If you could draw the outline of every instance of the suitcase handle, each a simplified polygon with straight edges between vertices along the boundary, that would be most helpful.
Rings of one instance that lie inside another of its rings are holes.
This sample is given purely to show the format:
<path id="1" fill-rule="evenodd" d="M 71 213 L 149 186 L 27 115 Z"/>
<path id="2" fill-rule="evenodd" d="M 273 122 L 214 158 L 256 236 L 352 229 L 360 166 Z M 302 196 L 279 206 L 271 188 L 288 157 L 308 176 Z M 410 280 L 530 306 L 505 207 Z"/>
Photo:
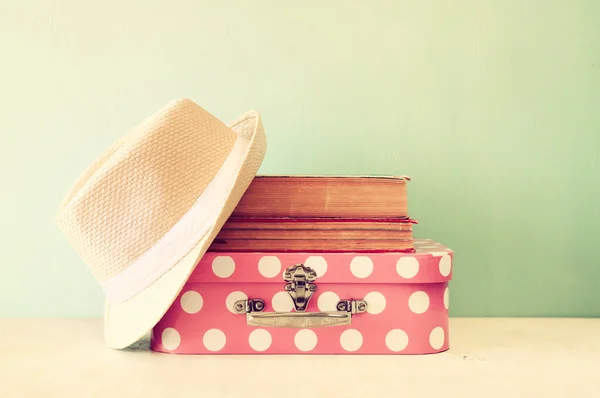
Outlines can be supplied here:
<path id="1" fill-rule="evenodd" d="M 336 307 L 338 311 L 322 312 L 277 312 L 263 313 L 262 311 L 265 307 L 263 299 L 251 299 L 249 300 L 239 300 L 234 305 L 234 311 L 239 314 L 246 314 L 247 320 L 247 325 L 251 326 L 274 327 L 297 328 L 313 328 L 322 327 L 339 326 L 351 324 L 352 319 L 352 315 L 361 313 L 366 311 L 367 307 L 366 301 L 362 300 L 342 300 L 338 302 Z"/>

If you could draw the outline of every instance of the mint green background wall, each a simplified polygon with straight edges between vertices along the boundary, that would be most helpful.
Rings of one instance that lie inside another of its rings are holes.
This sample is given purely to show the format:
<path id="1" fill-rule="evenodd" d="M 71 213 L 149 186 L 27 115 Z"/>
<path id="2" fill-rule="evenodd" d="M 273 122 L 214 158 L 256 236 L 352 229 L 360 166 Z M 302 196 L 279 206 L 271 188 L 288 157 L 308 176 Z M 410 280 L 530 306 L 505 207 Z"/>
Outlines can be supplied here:
<path id="1" fill-rule="evenodd" d="M 408 174 L 414 178 L 409 190 L 411 215 L 420 221 L 415 234 L 440 240 L 456 250 L 455 278 L 451 286 L 451 316 L 599 316 L 600 308 L 600 2 L 594 1 L 305 1 L 298 3 L 275 1 L 107 1 L 87 2 L 56 0 L 51 2 L 13 1 L 0 5 L 0 192 L 0 316 L 100 316 L 102 292 L 54 226 L 54 212 L 64 192 L 87 164 L 124 132 L 173 98 L 189 97 L 227 121 L 251 107 L 263 112 L 270 147 L 261 173 L 353 174 L 358 173 Z"/>

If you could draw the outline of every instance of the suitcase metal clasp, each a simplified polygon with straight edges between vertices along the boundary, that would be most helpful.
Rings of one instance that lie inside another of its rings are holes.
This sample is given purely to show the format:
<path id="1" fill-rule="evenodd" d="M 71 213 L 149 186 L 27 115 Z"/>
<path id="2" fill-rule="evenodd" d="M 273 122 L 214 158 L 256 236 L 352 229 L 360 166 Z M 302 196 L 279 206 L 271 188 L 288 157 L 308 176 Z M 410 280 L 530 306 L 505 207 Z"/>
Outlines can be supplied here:
<path id="1" fill-rule="evenodd" d="M 295 310 L 302 312 L 306 311 L 307 305 L 317 288 L 315 282 L 317 275 L 314 270 L 301 264 L 298 264 L 287 269 L 284 273 L 284 280 L 288 283 L 285 285 L 285 289 L 289 294 L 293 301 Z"/>
<path id="2" fill-rule="evenodd" d="M 366 312 L 368 303 L 364 300 L 344 299 L 339 301 L 336 306 L 336 311 L 324 312 L 306 313 L 307 306 L 317 287 L 315 282 L 317 275 L 314 270 L 302 264 L 297 264 L 286 269 L 283 275 L 286 284 L 283 289 L 288 292 L 293 302 L 296 312 L 278 312 L 264 313 L 265 304 L 264 300 L 257 298 L 245 300 L 240 300 L 234 303 L 234 312 L 238 314 L 246 314 L 248 325 L 253 326 L 287 327 L 298 328 L 336 326 L 351 324 L 352 315 Z"/>

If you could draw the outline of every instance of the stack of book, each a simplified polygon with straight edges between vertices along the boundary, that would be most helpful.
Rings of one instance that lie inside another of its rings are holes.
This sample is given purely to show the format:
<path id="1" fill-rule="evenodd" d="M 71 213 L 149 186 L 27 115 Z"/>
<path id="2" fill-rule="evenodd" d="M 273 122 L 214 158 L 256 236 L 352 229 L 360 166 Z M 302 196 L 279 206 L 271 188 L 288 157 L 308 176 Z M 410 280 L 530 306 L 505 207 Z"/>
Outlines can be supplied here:
<path id="1" fill-rule="evenodd" d="M 416 221 L 408 217 L 407 194 L 408 177 L 341 176 L 256 176 L 234 211 L 208 250 L 215 252 L 349 252 L 414 252 L 412 228 Z"/>

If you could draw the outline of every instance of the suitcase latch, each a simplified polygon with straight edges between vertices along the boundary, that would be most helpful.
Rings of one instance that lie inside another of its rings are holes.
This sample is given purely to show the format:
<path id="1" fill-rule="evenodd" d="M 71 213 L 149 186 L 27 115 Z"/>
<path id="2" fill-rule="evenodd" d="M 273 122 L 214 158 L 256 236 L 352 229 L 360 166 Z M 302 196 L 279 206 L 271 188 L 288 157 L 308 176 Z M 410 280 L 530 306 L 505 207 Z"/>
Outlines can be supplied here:
<path id="1" fill-rule="evenodd" d="M 252 326 L 296 328 L 307 328 L 337 326 L 347 325 L 351 324 L 352 316 L 366 312 L 368 305 L 364 299 L 341 299 L 336 305 L 336 311 L 322 312 L 306 312 L 310 300 L 317 288 L 316 282 L 317 274 L 313 269 L 302 264 L 297 264 L 286 269 L 282 277 L 286 283 L 284 287 L 292 299 L 296 312 L 263 312 L 265 308 L 265 301 L 260 298 L 252 298 L 236 301 L 233 306 L 233 312 L 237 314 L 246 314 L 247 325 Z"/>
<path id="2" fill-rule="evenodd" d="M 298 264 L 286 269 L 283 276 L 285 281 L 287 282 L 284 288 L 290 295 L 293 301 L 295 310 L 301 312 L 305 311 L 312 296 L 317 288 L 316 284 L 314 283 L 317 277 L 316 272 L 310 268 L 302 264 Z"/>

